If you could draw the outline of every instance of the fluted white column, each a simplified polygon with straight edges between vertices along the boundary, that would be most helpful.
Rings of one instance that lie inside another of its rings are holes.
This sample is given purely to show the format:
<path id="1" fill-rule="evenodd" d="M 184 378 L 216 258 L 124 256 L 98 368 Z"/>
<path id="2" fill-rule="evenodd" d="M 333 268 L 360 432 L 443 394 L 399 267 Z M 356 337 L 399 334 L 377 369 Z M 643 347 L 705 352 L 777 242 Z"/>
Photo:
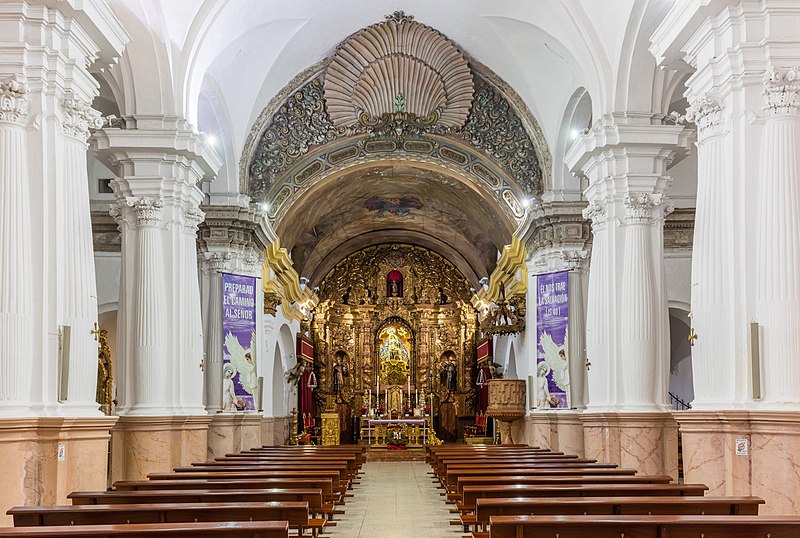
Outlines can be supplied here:
<path id="1" fill-rule="evenodd" d="M 179 403 L 187 414 L 203 413 L 202 403 L 203 371 L 200 366 L 203 361 L 203 327 L 200 296 L 200 285 L 198 273 L 197 244 L 198 225 L 203 221 L 204 214 L 197 206 L 202 195 L 196 187 L 194 199 L 187 202 L 188 206 L 184 211 L 183 237 L 181 247 L 183 251 L 182 264 L 183 278 L 179 279 L 184 315 L 180 325 L 181 329 L 182 356 L 185 363 L 181 369 L 181 399 Z"/>
<path id="2" fill-rule="evenodd" d="M 658 308 L 661 303 L 655 281 L 656 276 L 652 245 L 653 207 L 662 204 L 662 196 L 658 194 L 637 193 L 626 197 L 625 242 L 619 323 L 621 335 L 620 345 L 622 364 L 622 389 L 627 407 L 656 408 L 656 392 L 657 369 L 661 364 L 658 324 L 662 320 Z"/>
<path id="3" fill-rule="evenodd" d="M 60 324 L 71 327 L 68 355 L 69 359 L 69 368 L 67 398 L 64 402 L 67 414 L 101 415 L 96 400 L 96 386 L 98 342 L 93 332 L 97 319 L 97 298 L 87 173 L 87 141 L 90 128 L 98 128 L 102 126 L 99 112 L 92 109 L 87 102 L 69 92 L 61 102 L 62 154 L 58 188 L 60 204 L 56 208 L 59 238 L 56 242 L 58 265 L 62 273 L 58 305 Z"/>
<path id="4" fill-rule="evenodd" d="M 204 333 L 205 343 L 204 398 L 206 409 L 210 414 L 222 410 L 223 348 L 222 319 L 222 280 L 221 273 L 230 260 L 230 255 L 219 253 L 209 253 L 204 261 L 203 268 L 204 291 L 203 296 Z"/>
<path id="5" fill-rule="evenodd" d="M 756 267 L 756 303 L 757 319 L 761 327 L 764 401 L 770 404 L 800 404 L 800 271 L 800 153 L 800 67 L 786 70 L 769 69 L 765 78 L 765 118 L 761 148 L 761 162 L 758 186 L 758 251 Z"/>
<path id="6" fill-rule="evenodd" d="M 698 336 L 692 348 L 692 364 L 695 399 L 692 403 L 693 408 L 716 408 L 735 399 L 735 369 L 730 367 L 734 359 L 733 335 L 735 331 L 731 269 L 734 264 L 733 242 L 729 239 L 733 231 L 733 209 L 730 164 L 733 157 L 728 139 L 721 121 L 723 112 L 720 103 L 712 97 L 704 94 L 693 102 L 687 112 L 687 119 L 696 123 L 698 130 L 698 185 L 693 244 L 691 301 L 692 325 Z"/>
<path id="7" fill-rule="evenodd" d="M 167 359 L 168 345 L 164 318 L 166 294 L 165 289 L 166 272 L 163 261 L 163 247 L 161 239 L 161 223 L 162 201 L 157 198 L 130 198 L 126 204 L 132 208 L 138 229 L 137 237 L 134 279 L 134 299 L 131 311 L 134 317 L 131 343 L 133 364 L 134 401 L 130 411 L 145 415 L 149 409 L 157 411 L 164 407 L 168 396 L 166 392 L 167 378 L 171 373 L 170 363 Z"/>
<path id="8" fill-rule="evenodd" d="M 30 243 L 30 202 L 27 146 L 25 129 L 28 109 L 28 91 L 25 84 L 14 78 L 0 81 L 0 416 L 15 416 L 31 414 L 30 407 L 32 383 L 31 370 L 25 363 L 23 350 L 30 346 L 34 333 L 30 291 L 33 285 Z"/>
<path id="9" fill-rule="evenodd" d="M 586 332 L 586 352 L 588 363 L 587 379 L 590 406 L 601 407 L 609 405 L 613 397 L 614 389 L 614 366 L 610 350 L 610 341 L 608 337 L 610 309 L 613 304 L 612 289 L 609 284 L 610 278 L 607 239 L 607 215 L 605 206 L 598 202 L 591 202 L 583 213 L 584 217 L 592 221 L 593 240 L 590 264 L 587 297 Z"/>

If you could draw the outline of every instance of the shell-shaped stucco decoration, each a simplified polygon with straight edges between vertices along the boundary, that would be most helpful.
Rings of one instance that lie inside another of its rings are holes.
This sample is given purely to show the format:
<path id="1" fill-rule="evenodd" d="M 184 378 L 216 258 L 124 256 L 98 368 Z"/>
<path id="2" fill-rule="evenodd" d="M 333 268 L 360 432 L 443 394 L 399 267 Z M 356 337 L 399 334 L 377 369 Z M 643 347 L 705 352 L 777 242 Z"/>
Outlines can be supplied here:
<path id="1" fill-rule="evenodd" d="M 338 47 L 326 72 L 324 86 L 324 93 L 328 115 L 336 127 L 352 127 L 359 124 L 359 115 L 365 113 L 373 118 L 397 112 L 411 113 L 419 117 L 429 117 L 435 112 L 439 114 L 437 123 L 445 127 L 461 128 L 467 120 L 473 97 L 473 78 L 466 59 L 456 45 L 439 32 L 408 17 L 392 18 L 366 28 L 352 35 Z"/>

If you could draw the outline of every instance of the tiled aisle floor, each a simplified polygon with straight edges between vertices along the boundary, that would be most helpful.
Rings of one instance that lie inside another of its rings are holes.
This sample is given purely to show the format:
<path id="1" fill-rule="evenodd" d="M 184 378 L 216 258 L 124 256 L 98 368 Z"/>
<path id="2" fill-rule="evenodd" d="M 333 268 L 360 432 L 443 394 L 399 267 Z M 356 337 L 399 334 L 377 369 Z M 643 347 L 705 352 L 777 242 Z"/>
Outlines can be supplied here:
<path id="1" fill-rule="evenodd" d="M 346 513 L 336 517 L 337 525 L 323 535 L 332 538 L 364 538 L 368 537 L 395 538 L 455 538 L 463 535 L 463 527 L 450 525 L 449 521 L 457 516 L 449 513 L 450 505 L 446 505 L 428 472 L 430 468 L 425 462 L 366 462 L 362 468 L 365 474 L 353 489 L 354 497 L 348 498 L 344 508 Z"/>

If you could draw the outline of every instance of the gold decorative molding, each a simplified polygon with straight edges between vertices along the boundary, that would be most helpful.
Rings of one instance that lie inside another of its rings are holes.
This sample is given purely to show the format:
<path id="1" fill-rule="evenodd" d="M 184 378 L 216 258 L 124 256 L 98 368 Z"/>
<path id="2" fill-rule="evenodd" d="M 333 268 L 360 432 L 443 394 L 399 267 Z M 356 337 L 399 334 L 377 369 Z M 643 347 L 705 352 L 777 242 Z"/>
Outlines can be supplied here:
<path id="1" fill-rule="evenodd" d="M 315 308 L 319 300 L 316 294 L 308 287 L 303 288 L 300 283 L 300 278 L 286 249 L 281 247 L 279 239 L 268 245 L 265 251 L 265 262 L 262 268 L 262 288 L 265 294 L 278 294 L 281 300 L 275 307 L 282 303 L 282 312 L 289 321 L 301 320 L 307 317 L 309 312 Z M 265 309 L 267 308 L 266 295 L 265 296 Z"/>
<path id="2" fill-rule="evenodd" d="M 500 257 L 495 268 L 489 278 L 488 289 L 478 290 L 472 297 L 471 303 L 477 310 L 481 310 L 498 301 L 501 295 L 500 284 L 504 286 L 506 296 L 525 295 L 527 291 L 527 271 L 525 263 L 526 255 L 525 244 L 519 239 L 513 236 L 511 244 L 504 246 Z"/>
<path id="3" fill-rule="evenodd" d="M 264 314 L 268 314 L 274 316 L 277 314 L 277 307 L 281 304 L 282 298 L 281 300 L 280 294 L 275 291 L 264 291 L 264 309 L 263 307 Z"/>

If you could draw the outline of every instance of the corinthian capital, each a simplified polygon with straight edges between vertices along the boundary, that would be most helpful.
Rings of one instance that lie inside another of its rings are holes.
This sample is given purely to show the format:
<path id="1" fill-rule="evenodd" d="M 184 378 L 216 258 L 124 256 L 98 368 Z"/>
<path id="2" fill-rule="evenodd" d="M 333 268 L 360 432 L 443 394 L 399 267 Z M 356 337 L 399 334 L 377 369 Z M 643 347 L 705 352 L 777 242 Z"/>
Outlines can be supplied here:
<path id="1" fill-rule="evenodd" d="M 5 121 L 17 123 L 22 123 L 27 115 L 29 103 L 28 94 L 29 93 L 26 83 L 19 81 L 15 76 L 11 78 L 0 80 L 0 121 Z"/>
<path id="2" fill-rule="evenodd" d="M 624 201 L 626 209 L 626 223 L 648 223 L 653 221 L 653 208 L 661 206 L 664 199 L 662 194 L 658 193 L 653 194 L 649 193 L 634 193 L 626 197 Z M 666 212 L 670 211 L 671 206 L 665 206 Z"/>
<path id="3" fill-rule="evenodd" d="M 135 217 L 139 226 L 154 226 L 160 223 L 161 219 L 161 213 L 163 206 L 161 198 L 153 198 L 145 197 L 135 198 L 131 197 L 126 200 L 127 207 L 132 208 Z"/>
<path id="4" fill-rule="evenodd" d="M 103 127 L 104 121 L 99 111 L 93 109 L 88 102 L 76 96 L 70 90 L 61 101 L 61 106 L 63 117 L 61 122 L 63 133 L 84 142 L 88 139 L 90 133 L 90 129 L 97 129 Z"/>
<path id="5" fill-rule="evenodd" d="M 722 107 L 716 97 L 709 94 L 702 94 L 695 99 L 686 110 L 685 119 L 696 124 L 698 131 L 702 132 L 710 127 L 715 127 L 720 124 L 721 118 Z"/>
<path id="6" fill-rule="evenodd" d="M 764 81 L 764 89 L 763 93 L 765 97 L 764 110 L 770 115 L 800 114 L 800 67 L 796 67 L 780 70 L 770 67 L 765 74 Z"/>
<path id="7" fill-rule="evenodd" d="M 185 224 L 187 232 L 196 233 L 198 230 L 199 224 L 203 222 L 205 218 L 205 213 L 197 207 L 192 206 L 186 209 L 184 213 Z"/>
<path id="8" fill-rule="evenodd" d="M 607 214 L 605 205 L 599 202 L 591 201 L 587 207 L 583 209 L 582 213 L 583 219 L 591 220 L 594 228 L 604 227 L 607 222 Z"/>

